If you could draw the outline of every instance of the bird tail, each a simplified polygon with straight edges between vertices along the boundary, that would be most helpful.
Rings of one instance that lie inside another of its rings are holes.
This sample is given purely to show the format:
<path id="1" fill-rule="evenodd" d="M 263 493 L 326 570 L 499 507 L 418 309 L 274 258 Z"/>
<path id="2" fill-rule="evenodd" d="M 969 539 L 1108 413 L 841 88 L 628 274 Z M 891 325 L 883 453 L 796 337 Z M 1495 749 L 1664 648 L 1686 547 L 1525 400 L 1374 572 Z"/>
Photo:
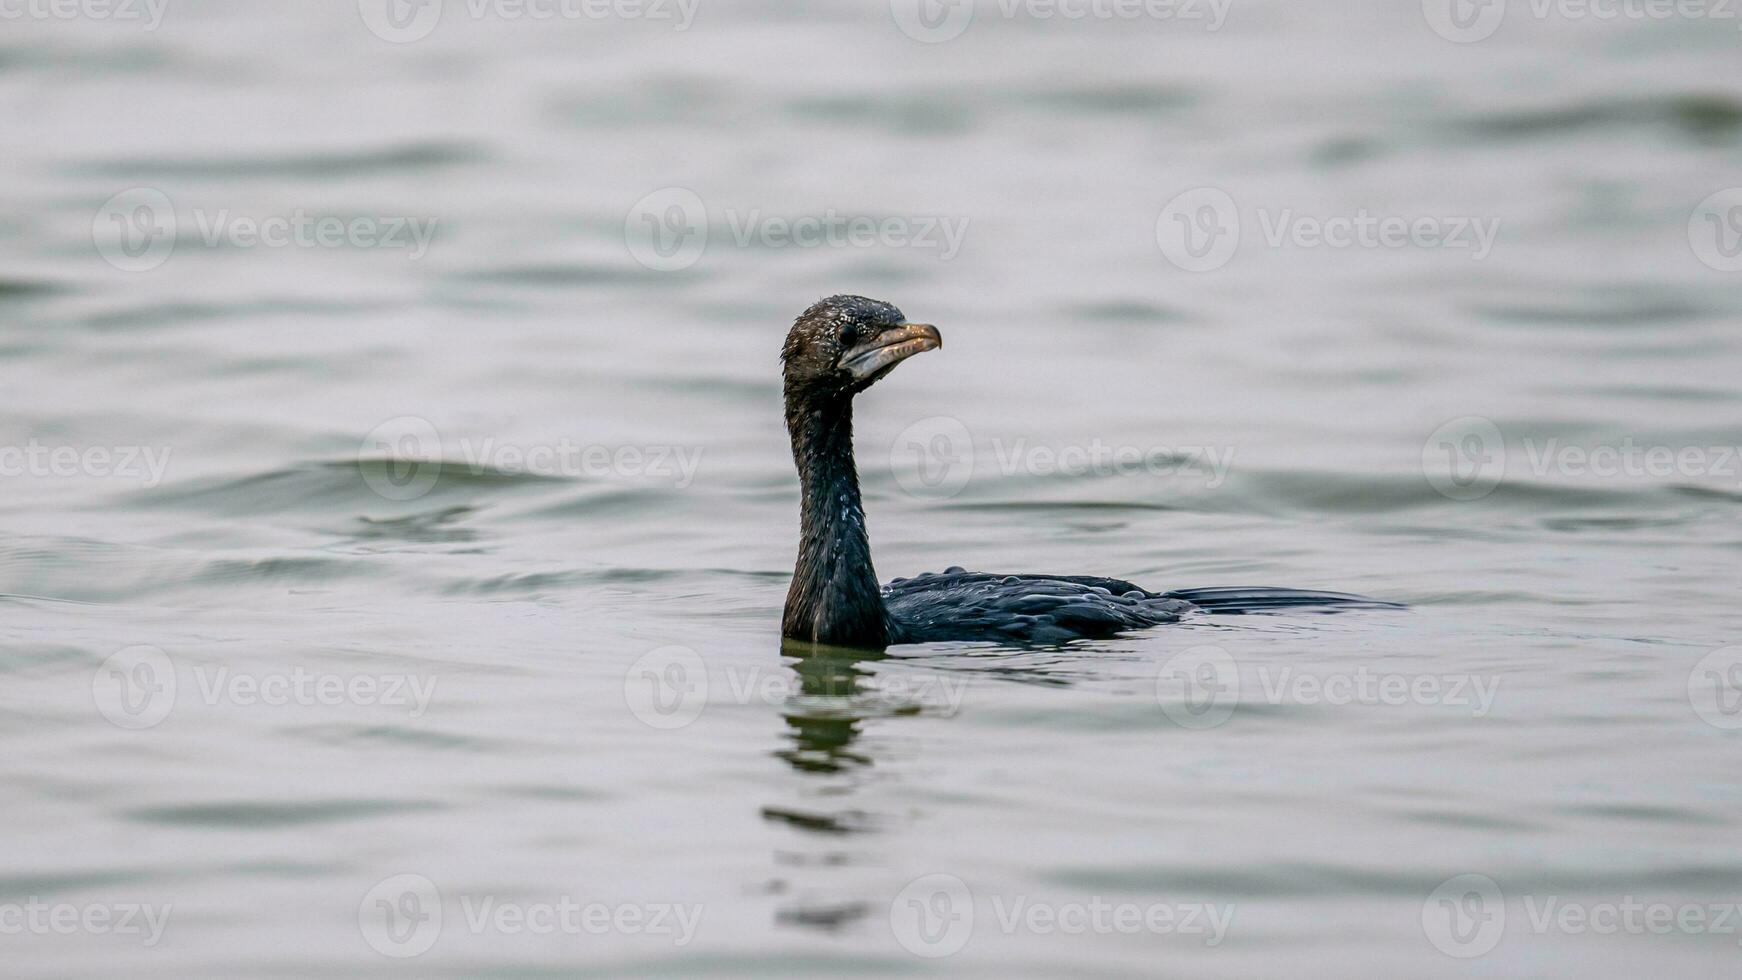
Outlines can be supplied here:
<path id="1" fill-rule="evenodd" d="M 1406 608 L 1400 604 L 1352 594 L 1268 587 L 1216 587 L 1210 588 L 1175 590 L 1164 594 L 1168 597 L 1185 600 L 1208 613 L 1216 615 L 1235 615 L 1291 608 L 1317 608 L 1329 611 L 1356 608 Z"/>

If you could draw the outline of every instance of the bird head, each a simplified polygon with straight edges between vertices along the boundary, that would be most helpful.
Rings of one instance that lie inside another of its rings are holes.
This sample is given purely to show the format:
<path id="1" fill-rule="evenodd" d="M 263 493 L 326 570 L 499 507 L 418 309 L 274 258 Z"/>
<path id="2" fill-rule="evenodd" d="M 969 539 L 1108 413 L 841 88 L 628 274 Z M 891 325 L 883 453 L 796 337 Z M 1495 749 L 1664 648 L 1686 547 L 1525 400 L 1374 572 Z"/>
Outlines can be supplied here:
<path id="1" fill-rule="evenodd" d="M 881 379 L 908 357 L 943 346 L 940 333 L 933 325 L 908 323 L 900 310 L 890 304 L 858 296 L 838 295 L 816 302 L 796 319 L 781 353 L 788 401 L 851 397 Z"/>

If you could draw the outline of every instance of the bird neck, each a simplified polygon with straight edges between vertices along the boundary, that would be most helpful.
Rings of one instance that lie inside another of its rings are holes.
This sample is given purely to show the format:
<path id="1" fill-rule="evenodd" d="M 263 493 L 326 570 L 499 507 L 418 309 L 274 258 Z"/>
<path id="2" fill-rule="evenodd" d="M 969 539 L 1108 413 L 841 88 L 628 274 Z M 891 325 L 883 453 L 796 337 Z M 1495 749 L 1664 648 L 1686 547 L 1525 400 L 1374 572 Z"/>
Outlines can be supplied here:
<path id="1" fill-rule="evenodd" d="M 802 489 L 800 547 L 783 619 L 783 634 L 791 638 L 835 645 L 882 649 L 888 641 L 888 623 L 872 559 L 852 447 L 852 413 L 850 397 L 820 405 L 789 402 L 787 422 Z"/>

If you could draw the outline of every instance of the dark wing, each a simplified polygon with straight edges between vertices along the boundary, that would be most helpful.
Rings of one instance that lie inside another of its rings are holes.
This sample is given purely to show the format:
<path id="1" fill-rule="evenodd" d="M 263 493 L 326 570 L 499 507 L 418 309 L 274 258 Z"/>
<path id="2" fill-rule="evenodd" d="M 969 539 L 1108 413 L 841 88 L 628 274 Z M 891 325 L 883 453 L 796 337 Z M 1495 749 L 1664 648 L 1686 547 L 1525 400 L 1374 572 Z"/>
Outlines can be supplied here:
<path id="1" fill-rule="evenodd" d="M 1228 615 L 1287 609 L 1400 608 L 1404 606 L 1353 594 L 1266 587 L 1227 587 L 1151 592 L 1125 580 L 1092 576 L 1001 575 L 952 569 L 894 581 L 883 587 L 882 596 L 891 623 L 891 643 L 950 641 L 1053 644 L 1076 639 L 1095 638 L 1177 621 L 1188 612 Z"/>
<path id="2" fill-rule="evenodd" d="M 1162 594 L 1166 597 L 1183 600 L 1209 614 L 1230 615 L 1294 608 L 1316 608 L 1329 612 L 1341 608 L 1377 608 L 1400 609 L 1405 607 L 1400 604 L 1353 594 L 1269 587 L 1218 587 L 1175 590 Z"/>
<path id="3" fill-rule="evenodd" d="M 1176 621 L 1193 606 L 1184 600 L 1155 594 L 1124 580 L 1088 576 L 1006 575 L 967 572 L 954 567 L 942 573 L 894 580 L 881 590 L 892 628 L 892 642 L 980 641 L 1048 644 L 1104 636 Z"/>

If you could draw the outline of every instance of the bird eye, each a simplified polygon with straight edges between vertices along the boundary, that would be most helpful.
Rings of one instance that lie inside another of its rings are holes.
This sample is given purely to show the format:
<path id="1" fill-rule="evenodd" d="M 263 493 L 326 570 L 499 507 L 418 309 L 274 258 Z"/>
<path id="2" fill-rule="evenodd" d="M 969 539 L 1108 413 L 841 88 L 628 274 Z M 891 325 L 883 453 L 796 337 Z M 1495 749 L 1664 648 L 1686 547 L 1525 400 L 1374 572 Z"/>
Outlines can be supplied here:
<path id="1" fill-rule="evenodd" d="M 843 327 L 840 334 L 840 341 L 843 347 L 851 348 L 856 345 L 859 338 L 859 332 L 856 326 L 850 324 Z"/>

